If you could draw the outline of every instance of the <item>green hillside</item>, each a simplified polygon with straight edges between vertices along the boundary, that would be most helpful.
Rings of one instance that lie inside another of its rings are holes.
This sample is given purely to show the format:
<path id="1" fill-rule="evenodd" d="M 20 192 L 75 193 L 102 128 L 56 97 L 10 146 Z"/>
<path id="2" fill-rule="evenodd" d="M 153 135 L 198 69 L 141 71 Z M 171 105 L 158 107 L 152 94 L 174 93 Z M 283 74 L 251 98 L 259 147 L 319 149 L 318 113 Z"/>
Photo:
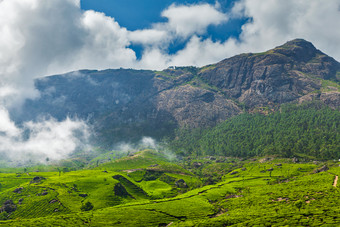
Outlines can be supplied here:
<path id="1" fill-rule="evenodd" d="M 196 155 L 217 155 L 243 157 L 248 157 L 266 155 L 277 155 L 283 157 L 299 157 L 309 159 L 319 159 L 323 160 L 340 158 L 340 111 L 332 109 L 318 102 L 313 102 L 300 105 L 290 104 L 282 106 L 280 110 L 266 115 L 258 113 L 249 114 L 249 113 L 236 116 L 228 120 L 213 128 L 206 129 L 178 130 L 176 139 L 170 142 L 172 149 L 178 153 Z"/>
<path id="2" fill-rule="evenodd" d="M 94 168 L 60 173 L 56 172 L 1 173 L 0 201 L 2 211 L 0 224 L 7 226 L 167 226 L 219 226 L 232 225 L 241 226 L 269 225 L 282 226 L 312 226 L 324 224 L 334 226 L 340 222 L 340 209 L 338 205 L 340 201 L 338 185 L 333 186 L 335 176 L 340 174 L 339 162 L 304 162 L 296 163 L 289 159 L 280 159 L 268 157 L 255 160 L 225 159 L 218 157 L 207 157 L 195 160 L 168 161 L 161 152 L 145 150 L 132 155 Z M 219 181 L 210 184 L 205 180 L 210 176 L 199 173 L 209 173 L 209 168 L 217 170 L 212 172 L 218 175 L 218 165 L 224 165 L 230 169 L 225 173 L 220 173 Z"/>

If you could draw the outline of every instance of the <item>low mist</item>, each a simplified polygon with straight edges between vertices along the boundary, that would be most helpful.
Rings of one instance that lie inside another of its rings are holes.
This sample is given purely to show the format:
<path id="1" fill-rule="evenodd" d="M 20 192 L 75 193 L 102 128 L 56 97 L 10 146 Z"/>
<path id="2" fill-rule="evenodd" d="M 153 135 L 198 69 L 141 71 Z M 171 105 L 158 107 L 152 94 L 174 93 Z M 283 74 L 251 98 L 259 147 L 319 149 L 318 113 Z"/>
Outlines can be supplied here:
<path id="1" fill-rule="evenodd" d="M 127 154 L 132 154 L 142 150 L 149 149 L 151 149 L 163 154 L 167 159 L 171 161 L 176 159 L 176 154 L 169 150 L 165 144 L 158 142 L 154 139 L 150 137 L 142 137 L 142 138 L 139 142 L 135 143 L 121 143 L 115 146 L 114 146 L 113 150 L 115 150 L 123 152 Z"/>
<path id="2" fill-rule="evenodd" d="M 23 123 L 22 127 L 18 127 L 14 122 L 10 120 L 8 111 L 4 108 L 0 108 L 0 154 L 1 160 L 0 165 L 18 166 L 36 163 L 45 163 L 49 161 L 56 161 L 67 158 L 73 152 L 80 149 L 89 149 L 90 128 L 83 120 L 73 120 L 68 118 L 63 121 L 59 122 L 53 118 L 49 119 L 43 119 L 39 122 L 35 122 L 31 121 Z"/>

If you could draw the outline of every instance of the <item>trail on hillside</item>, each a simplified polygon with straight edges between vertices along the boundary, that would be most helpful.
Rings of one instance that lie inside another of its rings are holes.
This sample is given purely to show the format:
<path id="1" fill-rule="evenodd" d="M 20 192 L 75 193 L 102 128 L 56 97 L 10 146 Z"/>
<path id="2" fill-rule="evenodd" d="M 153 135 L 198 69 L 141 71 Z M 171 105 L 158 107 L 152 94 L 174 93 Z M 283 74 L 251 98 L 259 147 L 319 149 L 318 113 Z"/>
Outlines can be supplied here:
<path id="1" fill-rule="evenodd" d="M 335 188 L 337 186 L 338 176 L 335 176 L 334 182 L 333 185 Z"/>

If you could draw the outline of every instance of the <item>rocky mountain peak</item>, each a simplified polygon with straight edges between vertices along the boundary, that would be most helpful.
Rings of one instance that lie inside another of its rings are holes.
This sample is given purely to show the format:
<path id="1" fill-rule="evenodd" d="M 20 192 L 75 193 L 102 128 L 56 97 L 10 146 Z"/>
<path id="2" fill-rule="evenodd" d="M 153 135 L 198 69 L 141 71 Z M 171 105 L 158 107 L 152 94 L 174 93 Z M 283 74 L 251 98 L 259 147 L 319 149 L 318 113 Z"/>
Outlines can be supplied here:
<path id="1" fill-rule="evenodd" d="M 306 50 L 306 49 L 317 50 L 314 45 L 310 42 L 303 39 L 293 39 L 295 40 L 288 41 L 284 44 L 278 47 L 287 48 L 291 48 L 298 47 L 302 48 Z"/>
<path id="2" fill-rule="evenodd" d="M 302 39 L 295 39 L 275 48 L 262 53 L 248 54 L 244 54 L 226 59 L 216 64 L 201 72 L 200 77 L 209 84 L 219 88 L 221 92 L 229 98 L 235 99 L 251 108 L 285 103 L 293 101 L 305 95 L 319 91 L 330 91 L 338 92 L 338 77 L 340 69 L 340 63 L 318 50 L 309 42 Z M 330 86 L 326 86 L 325 80 L 330 80 L 335 82 Z"/>
<path id="3" fill-rule="evenodd" d="M 296 61 L 301 62 L 308 62 L 319 54 L 322 54 L 322 52 L 316 49 L 312 43 L 307 41 L 303 39 L 296 39 L 289 41 L 284 44 L 273 49 L 272 52 L 285 55 L 286 56 L 291 58 Z"/>

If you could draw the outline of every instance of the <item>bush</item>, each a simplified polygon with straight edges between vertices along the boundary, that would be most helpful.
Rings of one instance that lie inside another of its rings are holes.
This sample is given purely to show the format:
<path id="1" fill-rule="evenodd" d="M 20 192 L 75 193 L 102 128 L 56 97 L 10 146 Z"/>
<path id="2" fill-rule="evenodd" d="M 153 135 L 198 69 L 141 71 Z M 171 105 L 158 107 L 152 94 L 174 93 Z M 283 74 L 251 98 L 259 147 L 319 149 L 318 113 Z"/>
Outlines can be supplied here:
<path id="1" fill-rule="evenodd" d="M 92 210 L 94 206 L 93 205 L 91 202 L 87 202 L 83 205 L 82 205 L 80 209 L 83 211 L 87 211 Z"/>

